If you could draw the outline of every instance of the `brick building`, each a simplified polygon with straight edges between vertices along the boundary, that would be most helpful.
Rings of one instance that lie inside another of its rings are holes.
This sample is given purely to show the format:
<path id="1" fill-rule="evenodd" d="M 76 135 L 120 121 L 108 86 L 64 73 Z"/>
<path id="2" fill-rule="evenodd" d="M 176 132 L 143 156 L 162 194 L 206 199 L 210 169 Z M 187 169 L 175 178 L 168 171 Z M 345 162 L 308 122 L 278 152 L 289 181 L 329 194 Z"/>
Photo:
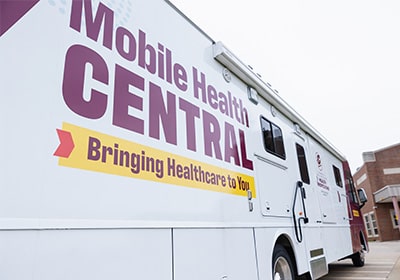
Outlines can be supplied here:
<path id="1" fill-rule="evenodd" d="M 369 239 L 382 241 L 395 240 L 400 240 L 400 231 L 399 222 L 396 217 L 400 217 L 399 203 L 400 199 L 400 143 L 372 152 L 367 152 L 363 153 L 363 157 L 364 163 L 353 176 L 357 188 L 364 188 L 368 197 L 368 201 L 362 209 L 365 222 Z"/>

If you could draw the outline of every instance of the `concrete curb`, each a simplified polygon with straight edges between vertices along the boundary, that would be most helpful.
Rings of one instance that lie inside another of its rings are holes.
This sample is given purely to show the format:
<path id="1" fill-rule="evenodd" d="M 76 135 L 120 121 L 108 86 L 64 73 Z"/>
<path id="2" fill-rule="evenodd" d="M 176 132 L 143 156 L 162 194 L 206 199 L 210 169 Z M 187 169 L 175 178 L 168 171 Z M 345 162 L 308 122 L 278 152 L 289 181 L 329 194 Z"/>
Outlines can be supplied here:
<path id="1" fill-rule="evenodd" d="M 399 257 L 396 262 L 394 266 L 387 279 L 390 280 L 399 280 L 400 278 L 400 257 Z"/>

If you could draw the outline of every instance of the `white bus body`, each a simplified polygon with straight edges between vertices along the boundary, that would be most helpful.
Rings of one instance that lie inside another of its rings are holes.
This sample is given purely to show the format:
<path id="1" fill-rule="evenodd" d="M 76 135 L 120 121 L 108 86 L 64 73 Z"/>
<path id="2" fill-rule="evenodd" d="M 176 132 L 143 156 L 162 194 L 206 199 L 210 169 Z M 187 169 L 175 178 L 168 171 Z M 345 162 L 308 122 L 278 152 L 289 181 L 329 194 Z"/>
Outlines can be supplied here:
<path id="1" fill-rule="evenodd" d="M 288 105 L 265 83 L 220 43 L 216 43 L 167 1 L 155 0 L 97 1 L 45 1 L 0 1 L 0 126 L 1 130 L 0 197 L 0 279 L 31 280 L 76 279 L 241 280 L 293 279 L 297 274 L 316 279 L 327 273 L 329 263 L 350 256 L 362 263 L 362 251 L 367 249 L 359 209 L 345 158 Z"/>

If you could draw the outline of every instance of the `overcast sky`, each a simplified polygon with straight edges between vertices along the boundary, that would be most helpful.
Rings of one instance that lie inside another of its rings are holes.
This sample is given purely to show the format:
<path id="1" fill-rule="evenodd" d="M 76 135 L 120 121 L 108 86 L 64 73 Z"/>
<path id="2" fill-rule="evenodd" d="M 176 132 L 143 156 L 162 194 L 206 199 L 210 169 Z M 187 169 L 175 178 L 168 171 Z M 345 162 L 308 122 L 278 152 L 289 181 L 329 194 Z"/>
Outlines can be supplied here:
<path id="1" fill-rule="evenodd" d="M 311 0 L 307 1 L 291 0 L 249 0 L 243 1 L 221 0 L 204 0 L 200 1 L 180 0 L 171 1 L 212 38 L 216 41 L 221 41 L 237 56 L 244 62 L 248 64 L 278 91 L 281 97 L 286 101 L 347 157 L 353 172 L 363 164 L 362 153 L 368 151 L 374 151 L 400 142 L 400 0 L 339 0 L 331 1 Z"/>

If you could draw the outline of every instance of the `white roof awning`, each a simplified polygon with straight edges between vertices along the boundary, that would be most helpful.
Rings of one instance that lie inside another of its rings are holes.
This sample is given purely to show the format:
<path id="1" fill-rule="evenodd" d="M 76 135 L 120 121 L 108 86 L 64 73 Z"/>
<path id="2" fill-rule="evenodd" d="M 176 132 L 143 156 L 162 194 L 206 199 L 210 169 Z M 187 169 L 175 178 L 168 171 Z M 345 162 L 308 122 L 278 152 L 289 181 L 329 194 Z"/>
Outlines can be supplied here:
<path id="1" fill-rule="evenodd" d="M 393 185 L 388 185 L 382 188 L 374 193 L 374 198 L 376 203 L 387 203 L 392 202 L 392 198 L 395 197 L 397 198 L 397 201 L 400 201 L 400 184 L 397 184 Z"/>

